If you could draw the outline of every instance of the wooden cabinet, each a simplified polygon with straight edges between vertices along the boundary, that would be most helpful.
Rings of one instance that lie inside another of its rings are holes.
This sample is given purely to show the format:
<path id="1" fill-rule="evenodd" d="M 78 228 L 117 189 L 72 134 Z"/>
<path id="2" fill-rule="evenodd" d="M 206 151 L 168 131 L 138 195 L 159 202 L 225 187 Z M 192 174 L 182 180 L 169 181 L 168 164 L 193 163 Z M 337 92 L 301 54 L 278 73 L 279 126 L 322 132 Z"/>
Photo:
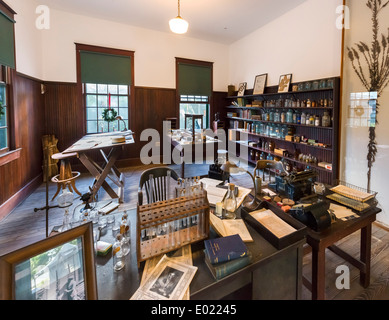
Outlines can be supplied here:
<path id="1" fill-rule="evenodd" d="M 317 171 L 318 175 L 317 181 L 331 184 L 338 178 L 339 123 L 340 77 L 314 80 L 291 84 L 294 91 L 283 93 L 278 93 L 278 86 L 266 87 L 263 95 L 252 95 L 252 90 L 247 90 L 245 96 L 231 96 L 227 97 L 228 104 L 226 112 L 226 123 L 229 131 L 228 135 L 231 142 L 236 143 L 236 155 L 252 163 L 264 158 L 282 160 L 292 168 L 302 171 L 308 167 Z"/>

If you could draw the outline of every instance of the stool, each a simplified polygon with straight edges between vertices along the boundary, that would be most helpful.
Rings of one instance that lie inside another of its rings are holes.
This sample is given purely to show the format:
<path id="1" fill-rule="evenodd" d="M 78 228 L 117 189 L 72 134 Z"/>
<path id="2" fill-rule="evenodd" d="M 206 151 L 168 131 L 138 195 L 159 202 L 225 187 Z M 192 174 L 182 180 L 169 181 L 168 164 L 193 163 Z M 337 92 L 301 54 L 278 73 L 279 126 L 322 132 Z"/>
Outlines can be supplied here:
<path id="1" fill-rule="evenodd" d="M 63 190 L 67 186 L 70 192 L 73 192 L 73 189 L 78 195 L 82 195 L 77 189 L 75 185 L 75 179 L 81 174 L 78 172 L 74 172 L 72 171 L 69 159 L 77 155 L 77 153 L 67 153 L 65 154 L 61 153 L 57 153 L 53 155 L 51 159 L 60 160 L 60 173 L 52 178 L 53 182 L 57 183 L 57 191 L 51 200 L 53 201 L 59 193 L 62 188 Z"/>

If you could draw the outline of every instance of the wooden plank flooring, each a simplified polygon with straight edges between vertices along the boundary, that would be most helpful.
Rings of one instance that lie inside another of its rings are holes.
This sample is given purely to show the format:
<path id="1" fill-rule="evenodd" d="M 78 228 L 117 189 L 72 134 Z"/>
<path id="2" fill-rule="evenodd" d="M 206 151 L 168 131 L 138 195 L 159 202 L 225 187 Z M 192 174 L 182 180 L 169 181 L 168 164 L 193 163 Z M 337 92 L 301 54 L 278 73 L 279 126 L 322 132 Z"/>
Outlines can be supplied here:
<path id="1" fill-rule="evenodd" d="M 326 251 L 326 298 L 330 300 L 349 300 L 353 299 L 364 300 L 389 300 L 389 232 L 374 223 L 372 233 L 371 285 L 365 290 L 359 283 L 359 271 L 329 250 Z M 45 207 L 45 184 L 43 184 L 10 214 L 0 222 L 0 255 L 2 255 L 45 238 L 45 211 L 34 212 L 34 208 Z M 124 203 L 120 205 L 120 210 L 136 208 L 138 184 L 141 173 L 150 166 L 137 166 L 123 169 L 126 185 L 124 196 Z M 361 233 L 357 232 L 337 242 L 338 246 L 355 257 L 359 256 L 360 238 Z M 339 265 L 347 265 L 350 269 L 351 286 L 349 290 L 338 290 L 335 285 L 338 275 L 334 272 Z M 58 208 L 51 208 L 49 212 L 49 231 L 55 226 L 61 225 L 64 211 Z M 186 165 L 186 176 L 206 175 L 208 171 L 208 165 Z M 92 184 L 94 178 L 84 173 L 76 181 L 77 188 L 83 193 L 89 191 L 88 186 Z M 240 176 L 232 176 L 231 181 L 243 187 L 252 188 L 252 182 L 249 176 L 244 174 Z M 303 260 L 303 274 L 311 280 L 311 254 L 307 254 Z M 73 205 L 69 212 L 77 212 L 82 204 L 76 196 Z M 49 200 L 56 193 L 56 184 L 49 183 Z M 302 299 L 307 300 L 311 298 L 310 292 L 303 287 Z M 102 190 L 99 194 L 99 201 L 110 199 L 108 195 Z M 180 175 L 180 166 L 171 166 L 176 172 Z M 50 206 L 56 205 L 56 200 L 48 202 Z"/>

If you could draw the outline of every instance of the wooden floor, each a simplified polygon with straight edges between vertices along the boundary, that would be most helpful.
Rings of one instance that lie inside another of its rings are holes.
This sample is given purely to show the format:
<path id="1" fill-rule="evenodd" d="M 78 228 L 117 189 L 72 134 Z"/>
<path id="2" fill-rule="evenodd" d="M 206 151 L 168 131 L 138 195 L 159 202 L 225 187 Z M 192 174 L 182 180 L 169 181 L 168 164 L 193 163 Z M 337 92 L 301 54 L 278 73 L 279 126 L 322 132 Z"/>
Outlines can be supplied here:
<path id="1" fill-rule="evenodd" d="M 359 271 L 327 249 L 326 254 L 326 298 L 330 300 L 349 300 L 353 299 L 370 300 L 389 300 L 389 232 L 374 223 L 372 237 L 371 284 L 366 290 L 359 283 Z M 46 214 L 44 210 L 34 212 L 34 208 L 40 208 L 45 206 L 45 184 L 42 184 L 34 193 L 27 198 L 10 214 L 0 222 L 0 255 L 2 255 L 45 238 L 46 230 Z M 137 201 L 137 193 L 139 178 L 142 172 L 149 167 L 145 166 L 123 168 L 126 186 L 124 197 L 124 203 L 119 206 L 121 210 L 135 208 Z M 336 280 L 339 275 L 334 272 L 339 265 L 347 265 L 350 270 L 351 284 L 349 290 L 337 290 L 336 285 Z M 339 247 L 356 257 L 359 255 L 359 241 L 360 233 L 357 232 L 337 243 Z M 49 231 L 55 226 L 61 225 L 64 211 L 58 208 L 51 208 L 49 212 Z M 186 176 L 206 175 L 208 171 L 208 165 L 187 165 L 186 170 Z M 93 180 L 91 176 L 84 174 L 77 179 L 76 184 L 81 193 L 86 193 Z M 242 175 L 237 177 L 232 177 L 231 181 L 243 187 L 252 188 L 252 182 L 248 175 Z M 303 260 L 303 273 L 309 280 L 311 277 L 311 255 L 307 254 Z M 82 204 L 76 196 L 73 205 L 70 209 L 71 213 L 78 212 Z M 56 185 L 49 183 L 49 200 L 55 195 Z M 310 300 L 310 292 L 303 287 L 302 299 Z M 103 190 L 99 194 L 99 200 L 110 199 Z M 180 171 L 180 166 L 171 166 L 179 175 Z M 48 202 L 50 206 L 56 205 L 56 200 Z"/>

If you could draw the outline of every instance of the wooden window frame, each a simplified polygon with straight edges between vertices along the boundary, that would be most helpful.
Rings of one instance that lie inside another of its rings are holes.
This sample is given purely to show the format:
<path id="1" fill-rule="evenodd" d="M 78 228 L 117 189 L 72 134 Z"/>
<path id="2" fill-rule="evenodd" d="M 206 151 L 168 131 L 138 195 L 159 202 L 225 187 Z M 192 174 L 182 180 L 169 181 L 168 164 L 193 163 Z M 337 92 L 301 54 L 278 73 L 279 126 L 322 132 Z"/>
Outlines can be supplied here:
<path id="1" fill-rule="evenodd" d="M 81 78 L 81 58 L 80 51 L 86 51 L 109 54 L 114 55 L 119 55 L 131 57 L 131 83 L 129 86 L 129 99 L 128 112 L 129 122 L 128 129 L 132 128 L 134 124 L 133 121 L 134 121 L 133 116 L 134 112 L 132 110 L 134 105 L 135 100 L 134 69 L 134 51 L 119 49 L 98 46 L 76 43 L 75 42 L 76 48 L 77 78 L 77 84 L 78 100 L 80 105 L 82 105 L 83 110 L 80 115 L 76 120 L 77 122 L 78 132 L 82 132 L 83 136 L 87 134 L 86 107 L 86 102 L 84 97 L 83 86 Z"/>

